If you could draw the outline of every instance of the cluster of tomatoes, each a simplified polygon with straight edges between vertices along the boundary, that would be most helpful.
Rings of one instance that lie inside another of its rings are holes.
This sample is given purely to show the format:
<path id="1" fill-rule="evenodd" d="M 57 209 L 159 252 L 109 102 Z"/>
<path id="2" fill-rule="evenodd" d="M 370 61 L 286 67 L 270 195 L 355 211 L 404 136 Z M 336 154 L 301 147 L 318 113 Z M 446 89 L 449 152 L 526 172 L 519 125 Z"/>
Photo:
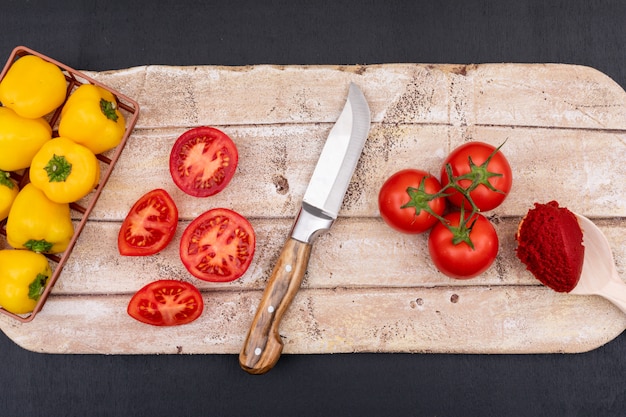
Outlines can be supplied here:
<path id="1" fill-rule="evenodd" d="M 512 184 L 512 169 L 499 148 L 483 142 L 469 142 L 453 150 L 441 165 L 440 180 L 425 171 L 414 169 L 404 169 L 390 176 L 381 187 L 378 200 L 381 217 L 389 226 L 403 233 L 417 234 L 429 231 L 428 243 L 430 258 L 439 271 L 452 278 L 465 279 L 475 277 L 489 268 L 497 256 L 499 244 L 498 236 L 491 222 L 482 214 L 499 206 L 510 192 Z"/>
<path id="2" fill-rule="evenodd" d="M 255 232 L 246 218 L 232 210 L 224 208 L 214 208 L 203 213 L 193 220 L 185 229 L 180 240 L 179 251 L 181 262 L 194 277 L 211 282 L 226 282 L 235 280 L 244 274 L 252 262 L 256 241 Z M 226 134 L 215 128 L 203 126 L 186 131 L 177 140 L 171 150 L 169 168 L 174 183 L 187 194 L 196 197 L 206 197 L 217 194 L 226 187 L 234 175 L 238 162 L 238 152 L 234 143 Z M 127 256 L 146 256 L 158 253 L 172 241 L 178 224 L 178 209 L 172 197 L 163 189 L 155 189 L 145 194 L 133 205 L 121 226 L 118 237 L 118 247 L 120 254 Z M 159 326 L 183 324 L 193 321 L 200 316 L 203 310 L 203 299 L 198 289 L 191 283 L 170 279 L 155 281 L 142 288 L 132 297 L 127 310 L 130 316 L 142 322 Z"/>

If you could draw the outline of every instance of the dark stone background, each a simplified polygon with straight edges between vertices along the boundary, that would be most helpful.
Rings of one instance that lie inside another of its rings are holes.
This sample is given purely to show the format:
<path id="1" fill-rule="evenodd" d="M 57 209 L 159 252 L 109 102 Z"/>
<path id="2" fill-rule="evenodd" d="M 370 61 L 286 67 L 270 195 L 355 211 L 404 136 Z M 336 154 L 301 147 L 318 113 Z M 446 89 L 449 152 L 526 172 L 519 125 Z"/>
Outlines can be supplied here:
<path id="1" fill-rule="evenodd" d="M 541 1 L 521 0 L 409 1 L 377 0 L 350 1 L 244 0 L 216 1 L 167 0 L 151 1 L 98 0 L 53 2 L 37 0 L 4 0 L 0 8 L 0 53 L 7 57 L 16 45 L 28 46 L 80 70 L 110 70 L 150 64 L 191 65 L 306 64 L 363 64 L 405 62 L 426 63 L 478 63 L 511 62 L 580 64 L 595 67 L 626 87 L 626 1 L 575 0 Z M 263 377 L 253 377 L 240 370 L 235 355 L 153 356 L 47 355 L 24 351 L 0 332 L 0 416 L 329 416 L 620 416 L 626 414 L 626 338 L 625 334 L 593 352 L 573 355 L 452 355 L 406 354 L 284 355 L 275 369 Z"/>

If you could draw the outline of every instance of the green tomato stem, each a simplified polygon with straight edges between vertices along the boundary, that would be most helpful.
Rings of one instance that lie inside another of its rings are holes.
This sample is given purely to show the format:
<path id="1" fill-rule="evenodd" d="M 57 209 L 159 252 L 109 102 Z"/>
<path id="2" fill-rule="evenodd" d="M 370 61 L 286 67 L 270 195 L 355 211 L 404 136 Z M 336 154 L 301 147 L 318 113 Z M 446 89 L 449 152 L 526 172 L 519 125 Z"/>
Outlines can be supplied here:
<path id="1" fill-rule="evenodd" d="M 420 182 L 418 188 L 412 187 L 408 187 L 406 191 L 409 196 L 409 201 L 400 207 L 403 208 L 408 208 L 413 207 L 415 210 L 416 216 L 420 214 L 421 211 L 424 211 L 441 221 L 445 220 L 443 218 L 433 211 L 429 204 L 431 201 L 444 196 L 440 192 L 433 194 L 426 192 L 425 187 L 425 182 L 427 177 L 423 177 Z"/>
<path id="2" fill-rule="evenodd" d="M 464 208 L 465 207 L 461 206 L 460 211 L 460 220 L 458 226 L 453 226 L 448 222 L 445 223 L 446 227 L 449 229 L 453 236 L 452 241 L 453 245 L 457 245 L 464 242 L 474 251 L 474 245 L 470 238 L 470 234 L 477 220 L 477 218 L 473 210 L 470 215 L 466 217 Z M 470 222 L 471 220 L 471 224 L 467 224 Z"/>

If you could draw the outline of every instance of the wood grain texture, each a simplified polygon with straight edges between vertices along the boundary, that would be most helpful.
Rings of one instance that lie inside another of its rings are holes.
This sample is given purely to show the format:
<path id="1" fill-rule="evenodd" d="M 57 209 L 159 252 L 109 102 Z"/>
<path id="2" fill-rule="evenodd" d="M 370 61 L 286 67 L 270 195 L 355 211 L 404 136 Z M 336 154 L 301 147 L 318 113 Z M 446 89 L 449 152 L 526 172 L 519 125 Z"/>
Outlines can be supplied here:
<path id="1" fill-rule="evenodd" d="M 49 300 L 34 321 L 24 325 L 0 316 L 0 328 L 18 344 L 32 351 L 58 353 L 239 353 L 265 284 L 287 235 L 328 132 L 342 108 L 350 80 L 361 86 L 372 110 L 372 129 L 336 224 L 315 242 L 305 280 L 281 326 L 285 353 L 388 352 L 519 353 L 589 351 L 613 339 L 626 328 L 626 316 L 601 298 L 557 294 L 539 284 L 514 257 L 514 234 L 519 220 L 534 203 L 553 200 L 593 219 L 608 236 L 620 274 L 626 277 L 626 166 L 626 92 L 603 74 L 589 67 L 549 64 L 431 65 L 409 63 L 362 66 L 142 67 L 88 74 L 138 101 L 141 107 L 140 119 Z M 500 252 L 494 265 L 480 277 L 466 281 L 452 280 L 437 272 L 427 257 L 426 236 L 405 236 L 388 229 L 379 218 L 376 199 L 379 187 L 389 175 L 405 167 L 421 168 L 436 173 L 449 150 L 470 139 L 501 145 L 516 175 L 512 191 L 504 204 L 489 214 L 500 236 Z M 241 279 L 229 284 L 212 284 L 193 279 L 179 261 L 177 243 L 186 225 L 199 214 L 213 207 L 229 207 L 249 218 L 257 234 L 257 250 L 251 267 Z M 206 200 L 186 196 L 175 187 L 168 173 L 169 149 L 183 130 L 206 124 L 225 130 L 239 146 L 240 164 L 232 183 L 221 193 Z M 116 241 L 119 227 L 130 206 L 145 192 L 158 187 L 168 190 L 177 203 L 181 218 L 174 242 L 160 254 L 144 258 L 122 258 L 117 252 Z M 173 328 L 154 328 L 134 321 L 126 313 L 126 306 L 133 293 L 151 280 L 171 277 L 192 282 L 202 290 L 206 305 L 204 314 L 194 324 Z"/>

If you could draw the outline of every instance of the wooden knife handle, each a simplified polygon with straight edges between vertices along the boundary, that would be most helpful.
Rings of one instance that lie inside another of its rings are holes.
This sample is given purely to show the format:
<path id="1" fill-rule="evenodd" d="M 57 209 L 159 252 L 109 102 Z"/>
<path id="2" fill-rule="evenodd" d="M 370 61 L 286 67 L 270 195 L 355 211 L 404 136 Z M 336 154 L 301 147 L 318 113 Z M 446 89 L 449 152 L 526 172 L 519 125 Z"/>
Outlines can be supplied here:
<path id="1" fill-rule="evenodd" d="M 311 244 L 301 242 L 290 237 L 285 244 L 266 287 L 242 349 L 239 356 L 239 361 L 242 369 L 252 374 L 262 374 L 267 372 L 277 363 L 283 348 L 283 343 L 279 333 L 279 326 L 282 318 L 292 301 L 300 286 L 308 265 L 311 251 Z"/>

